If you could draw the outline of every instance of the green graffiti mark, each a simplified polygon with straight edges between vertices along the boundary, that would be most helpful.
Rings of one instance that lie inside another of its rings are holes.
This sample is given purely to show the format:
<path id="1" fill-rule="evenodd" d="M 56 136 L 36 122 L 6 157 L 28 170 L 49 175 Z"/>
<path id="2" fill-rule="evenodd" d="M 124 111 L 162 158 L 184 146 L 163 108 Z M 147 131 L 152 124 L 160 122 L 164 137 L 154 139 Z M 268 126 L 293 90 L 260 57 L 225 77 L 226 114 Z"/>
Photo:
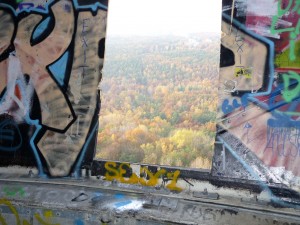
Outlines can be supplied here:
<path id="1" fill-rule="evenodd" d="M 299 68 L 300 66 L 300 54 L 296 54 L 294 62 L 290 60 L 290 55 L 294 53 L 292 52 L 300 52 L 300 41 L 296 41 L 295 44 L 294 51 L 289 48 L 285 49 L 282 53 L 278 54 L 275 59 L 274 62 L 276 66 L 276 67 L 281 68 Z"/>
<path id="2" fill-rule="evenodd" d="M 25 192 L 23 188 L 22 187 L 14 186 L 4 186 L 2 190 L 7 197 L 14 197 L 18 194 L 20 195 L 18 196 L 25 197 Z"/>
<path id="3" fill-rule="evenodd" d="M 282 6 L 281 8 L 283 0 L 279 0 L 278 3 L 277 8 L 278 6 L 278 17 L 281 17 L 290 10 L 291 6 L 292 6 L 293 0 L 289 0 L 289 2 L 286 8 L 284 9 L 282 9 Z"/>
<path id="4" fill-rule="evenodd" d="M 295 56 L 296 48 L 296 42 L 297 38 L 300 33 L 300 19 L 298 19 L 297 25 L 294 27 L 290 27 L 286 28 L 276 29 L 277 23 L 278 25 L 278 20 L 288 12 L 291 8 L 293 1 L 294 0 L 289 0 L 289 2 L 286 8 L 282 9 L 282 0 L 279 0 L 278 3 L 278 15 L 276 15 L 272 17 L 271 30 L 271 34 L 278 34 L 288 32 L 290 32 L 289 51 L 289 57 L 291 61 L 295 61 L 296 59 L 296 54 Z M 292 10 L 293 11 L 297 11 L 298 15 L 300 10 L 299 8 L 300 4 L 298 0 L 297 2 Z"/>
<path id="5" fill-rule="evenodd" d="M 283 74 L 284 87 L 283 96 L 284 100 L 289 103 L 290 102 L 296 97 L 300 94 L 300 75 L 293 71 L 289 71 L 288 74 Z M 296 81 L 298 82 L 296 87 L 290 90 L 289 88 L 291 85 L 290 79 L 298 80 Z"/>
<path id="6" fill-rule="evenodd" d="M 300 14 L 300 1 L 298 0 L 296 0 L 295 5 L 292 11 L 293 12 L 298 12 L 296 13 Z"/>
<path id="7" fill-rule="evenodd" d="M 17 3 L 20 3 L 24 0 L 16 0 Z"/>
<path id="8" fill-rule="evenodd" d="M 290 52 L 289 56 L 292 61 L 295 61 L 296 60 L 295 49 L 295 43 L 299 34 L 300 34 L 300 20 L 298 20 L 297 24 L 294 31 L 290 33 Z"/>
<path id="9" fill-rule="evenodd" d="M 293 2 L 292 0 L 289 0 L 289 2 L 288 6 L 284 9 L 281 8 L 282 4 L 282 0 L 279 0 L 278 3 L 278 14 L 274 16 L 273 16 L 272 20 L 271 29 L 271 33 L 274 34 L 286 32 L 290 32 L 294 30 L 294 28 L 293 27 L 280 29 L 277 30 L 275 29 L 279 19 L 286 13 L 289 11 Z"/>

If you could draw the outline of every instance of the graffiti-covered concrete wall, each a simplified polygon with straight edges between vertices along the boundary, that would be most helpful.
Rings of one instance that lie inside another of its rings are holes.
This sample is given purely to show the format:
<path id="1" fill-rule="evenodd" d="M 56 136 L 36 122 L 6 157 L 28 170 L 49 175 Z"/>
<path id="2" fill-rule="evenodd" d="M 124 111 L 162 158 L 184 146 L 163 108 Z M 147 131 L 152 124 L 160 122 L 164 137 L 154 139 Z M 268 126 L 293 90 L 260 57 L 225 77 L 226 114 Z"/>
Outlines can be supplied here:
<path id="1" fill-rule="evenodd" d="M 223 0 L 222 34 L 219 92 L 220 99 L 219 118 L 219 140 L 225 141 L 229 150 L 239 152 L 251 171 L 253 169 L 251 160 L 255 160 L 270 170 L 274 174 L 273 181 L 293 184 L 299 186 L 298 179 L 300 172 L 299 164 L 300 160 L 299 147 L 299 109 L 300 65 L 299 38 L 300 30 L 299 1 L 290 0 L 266 1 L 253 1 L 241 0 L 231 1 Z"/>
<path id="2" fill-rule="evenodd" d="M 299 116 L 300 68 L 299 54 L 300 4 L 295 0 L 223 0 L 223 7 L 219 88 L 219 117 L 215 147 L 211 170 L 196 169 L 140 163 L 109 161 L 94 158 L 100 106 L 99 85 L 104 57 L 107 10 L 107 1 L 85 0 L 15 0 L 0 0 L 0 224 L 57 224 L 100 224 L 104 225 L 123 224 L 208 224 L 258 224 L 300 224 Z M 92 171 L 77 179 L 70 179 L 71 175 L 78 178 L 82 168 Z M 187 157 L 191 152 L 186 152 L 181 158 Z"/>
<path id="3" fill-rule="evenodd" d="M 101 71 L 103 64 L 107 10 L 107 2 L 97 1 L 78 1 L 74 0 L 42 1 L 0 1 L 0 25 L 1 29 L 0 62 L 0 145 L 1 165 L 32 165 L 38 168 L 40 175 L 65 176 L 77 171 L 83 162 L 87 164 L 93 159 L 95 139 L 98 126 L 98 116 L 100 105 L 99 92 L 97 88 L 101 79 Z"/>

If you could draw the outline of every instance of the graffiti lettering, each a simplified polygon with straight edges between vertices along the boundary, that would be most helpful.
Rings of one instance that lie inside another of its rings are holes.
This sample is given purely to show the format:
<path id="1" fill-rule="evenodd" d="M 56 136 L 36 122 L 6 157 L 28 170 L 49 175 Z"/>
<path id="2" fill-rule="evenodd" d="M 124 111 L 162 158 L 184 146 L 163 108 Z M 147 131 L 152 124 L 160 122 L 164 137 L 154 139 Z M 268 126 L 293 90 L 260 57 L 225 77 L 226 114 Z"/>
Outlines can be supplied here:
<path id="1" fill-rule="evenodd" d="M 28 221 L 24 219 L 25 220 L 21 220 L 20 216 L 17 210 L 9 200 L 5 199 L 0 199 L 0 205 L 5 206 L 7 207 L 14 216 L 15 218 L 15 224 L 18 225 L 30 225 L 32 224 Z M 39 213 L 35 213 L 34 216 L 34 217 L 38 222 L 39 224 L 44 225 L 61 225 L 57 223 L 50 223 L 49 221 L 53 216 L 53 214 L 51 210 L 46 210 L 48 211 L 44 211 L 44 218 L 46 219 L 43 219 Z M 8 224 L 5 218 L 0 211 L 0 223 L 3 225 L 8 225 Z M 11 221 L 10 219 L 9 221 Z"/>
<path id="2" fill-rule="evenodd" d="M 293 61 L 296 59 L 295 50 L 295 45 L 297 38 L 300 33 L 300 20 L 299 18 L 295 27 L 290 27 L 278 29 L 276 31 L 276 27 L 278 23 L 280 18 L 286 14 L 291 8 L 293 4 L 293 0 L 289 0 L 289 2 L 286 8 L 282 9 L 282 4 L 283 0 L 279 0 L 278 3 L 278 15 L 273 16 L 271 27 L 271 33 L 274 34 L 278 34 L 288 32 L 290 32 L 290 42 L 289 40 L 290 48 L 290 52 L 289 56 L 292 62 Z M 299 1 L 296 1 L 294 8 L 292 10 L 293 12 L 297 12 L 298 16 L 300 14 L 299 7 Z"/>
<path id="3" fill-rule="evenodd" d="M 252 74 L 252 72 L 251 68 L 245 68 L 241 66 L 239 66 L 235 68 L 235 73 L 234 71 L 235 77 L 239 77 L 244 76 L 246 78 L 251 78 Z"/>
<path id="4" fill-rule="evenodd" d="M 285 102 L 290 102 L 300 94 L 300 75 L 293 71 L 289 71 L 288 74 L 283 74 L 284 87 L 283 96 L 283 98 L 287 101 Z M 289 89 L 293 84 L 291 83 L 291 79 L 293 79 L 297 81 L 297 84 L 295 88 L 291 89 Z"/>
<path id="5" fill-rule="evenodd" d="M 169 190 L 176 191 L 182 191 L 182 188 L 178 187 L 177 185 L 177 181 L 180 174 L 180 171 L 178 170 L 174 172 L 168 172 L 164 169 L 160 169 L 155 173 L 153 173 L 146 167 L 141 166 L 140 170 L 140 174 L 145 174 L 149 179 L 147 180 L 142 177 L 138 177 L 137 175 L 133 173 L 129 178 L 123 178 L 126 173 L 128 169 L 131 169 L 130 164 L 126 163 L 121 163 L 123 164 L 118 165 L 114 162 L 106 162 L 105 164 L 105 168 L 107 171 L 105 174 L 105 178 L 110 181 L 114 180 L 118 180 L 122 183 L 135 184 L 140 184 L 144 186 L 154 186 L 158 185 L 159 181 L 159 177 L 160 178 L 164 176 L 171 181 L 166 186 Z"/>
<path id="6" fill-rule="evenodd" d="M 38 144 L 39 149 L 49 160 L 49 166 L 51 175 L 60 176 L 70 174 L 72 165 L 74 165 L 75 174 L 77 175 L 86 153 L 95 151 L 95 149 L 86 149 L 92 139 L 86 137 L 94 137 L 91 133 L 95 133 L 98 126 L 93 119 L 99 112 L 99 108 L 97 103 L 99 99 L 97 88 L 99 84 L 101 75 L 100 71 L 103 65 L 103 59 L 96 57 L 97 53 L 99 40 L 105 37 L 106 13 L 104 10 L 99 10 L 95 16 L 89 11 L 85 11 L 79 12 L 77 20 L 77 32 L 74 39 L 75 48 L 73 56 L 69 51 L 69 60 L 72 60 L 72 65 L 67 69 L 71 69 L 70 73 L 65 76 L 70 79 L 67 85 L 69 99 L 74 113 L 77 117 L 73 123 L 65 133 L 47 131 Z M 63 157 L 56 157 L 62 153 L 62 145 L 69 152 Z M 88 48 L 83 42 L 83 36 Z M 61 68 L 57 68 L 58 74 Z M 53 103 L 55 105 L 56 99 Z"/>
<path id="7" fill-rule="evenodd" d="M 168 189 L 176 191 L 182 191 L 182 188 L 181 188 L 176 185 L 178 178 L 180 174 L 180 171 L 178 170 L 173 173 L 167 173 L 167 178 L 172 180 L 171 181 L 169 184 L 166 185 L 166 186 Z"/>
<path id="8" fill-rule="evenodd" d="M 84 50 L 83 49 L 84 57 L 84 61 L 83 74 L 84 76 L 84 67 L 89 67 L 86 64 L 87 57 L 86 56 L 88 45 L 86 34 L 87 30 L 86 30 L 88 27 L 87 23 L 89 20 L 88 18 L 84 18 L 82 21 L 82 29 L 81 34 L 82 40 L 81 38 L 82 44 L 82 46 Z"/>
<path id="9" fill-rule="evenodd" d="M 222 110 L 224 114 L 228 114 L 235 111 L 237 109 L 241 107 L 245 107 L 244 108 L 248 106 L 248 98 L 247 100 L 248 94 L 244 94 L 241 99 L 239 103 L 239 100 L 237 99 L 233 99 L 232 103 L 231 105 L 228 99 L 225 99 L 222 104 Z"/>
<path id="10" fill-rule="evenodd" d="M 267 135 L 267 144 L 264 151 L 265 152 L 269 149 L 271 149 L 273 154 L 283 157 L 291 156 L 294 157 L 299 157 L 300 143 L 300 129 L 296 128 L 286 128 L 274 127 L 268 126 Z"/>
<path id="11" fill-rule="evenodd" d="M 207 221 L 216 221 L 216 215 L 213 211 L 212 209 L 203 209 L 199 206 L 191 205 L 185 205 L 182 211 L 181 217 L 188 216 L 198 220 L 200 219 L 198 218 L 202 218 L 202 220 Z"/>
<path id="12" fill-rule="evenodd" d="M 290 88 L 293 87 L 298 83 L 297 79 L 290 79 L 288 78 L 285 83 L 285 84 L 279 84 L 272 92 L 271 94 L 268 102 L 268 106 L 269 110 L 276 119 L 276 123 L 282 125 L 282 127 L 288 127 L 299 126 L 295 124 L 297 123 L 298 124 L 293 117 L 294 116 L 300 116 L 300 113 L 296 110 L 299 106 L 299 102 L 295 93 L 298 90 L 294 90 Z M 291 95 L 292 99 L 289 103 L 288 100 L 289 102 Z M 285 94 L 285 98 L 284 100 L 283 94 Z M 284 108 L 280 107 L 282 106 L 286 106 Z M 284 85 L 287 87 L 285 88 L 284 89 Z M 292 96 L 293 95 L 295 95 L 295 97 Z"/>
<path id="13" fill-rule="evenodd" d="M 245 15 L 240 17 L 235 13 L 224 12 L 223 16 L 222 29 L 224 35 L 221 40 L 222 46 L 226 48 L 226 52 L 233 51 L 235 62 L 229 66 L 220 68 L 220 81 L 224 83 L 226 90 L 220 94 L 221 102 L 219 107 L 221 112 L 220 125 L 226 132 L 236 138 L 238 143 L 243 144 L 261 160 L 257 164 L 265 164 L 269 167 L 280 167 L 287 171 L 291 171 L 295 176 L 299 176 L 300 147 L 299 143 L 300 117 L 300 85 L 299 66 L 300 4 L 300 0 L 279 0 L 277 1 L 266 1 L 266 5 L 258 1 L 242 1 L 247 3 Z M 229 136 L 226 136 L 225 141 L 235 153 L 238 149 Z M 248 98 L 241 99 L 235 94 L 240 94 L 248 91 Z M 235 78 L 239 84 L 234 86 L 234 82 L 225 83 L 224 81 Z M 245 162 L 252 168 L 252 160 L 246 158 Z M 243 64 L 239 65 L 239 54 L 243 55 Z M 222 59 L 226 60 L 227 54 L 222 54 Z M 251 104 L 251 108 L 242 108 Z M 240 29 L 239 34 L 233 29 Z M 233 33 L 229 33 L 231 25 Z M 236 91 L 231 95 L 230 90 Z M 223 169 L 220 163 L 219 170 Z M 224 159 L 222 154 L 220 160 Z M 242 38 L 238 36 L 244 34 Z M 242 41 L 244 36 L 244 44 Z M 256 173 L 256 169 L 252 170 Z"/>
<path id="14" fill-rule="evenodd" d="M 49 176 L 65 176 L 78 172 L 84 157 L 79 154 L 86 154 L 87 142 L 89 132 L 95 132 L 98 125 L 93 118 L 99 114 L 100 105 L 99 94 L 97 88 L 100 82 L 103 59 L 98 55 L 99 41 L 105 38 L 107 13 L 105 6 L 98 3 L 84 3 L 79 6 L 75 0 L 62 0 L 60 1 L 52 1 L 46 4 L 47 1 L 18 2 L 18 7 L 15 11 L 8 3 L 2 3 L 0 7 L 0 26 L 6 28 L 1 38 L 0 61 L 0 69 L 3 76 L 0 76 L 0 115 L 10 115 L 16 126 L 0 122 L 0 151 L 15 151 L 23 145 L 30 145 L 37 163 L 40 174 L 45 176 L 43 166 L 48 168 Z M 18 128 L 18 123 L 27 123 L 34 131 L 19 133 Z M 44 157 L 46 165 L 40 160 L 40 154 Z M 60 158 L 63 148 L 66 154 Z M 23 157 L 23 151 L 19 151 L 20 156 Z M 36 10 L 44 7 L 48 10 Z M 96 149 L 87 150 L 89 153 Z M 36 106 L 38 110 L 31 110 Z M 34 121 L 30 118 L 39 118 Z M 22 143 L 23 140 L 30 143 Z"/>
<path id="15" fill-rule="evenodd" d="M 239 53 L 240 61 L 240 65 L 242 62 L 242 56 L 241 56 L 243 52 L 244 39 L 242 35 L 238 33 L 240 32 L 236 29 L 235 40 L 235 42 L 238 48 L 237 51 L 238 55 Z"/>

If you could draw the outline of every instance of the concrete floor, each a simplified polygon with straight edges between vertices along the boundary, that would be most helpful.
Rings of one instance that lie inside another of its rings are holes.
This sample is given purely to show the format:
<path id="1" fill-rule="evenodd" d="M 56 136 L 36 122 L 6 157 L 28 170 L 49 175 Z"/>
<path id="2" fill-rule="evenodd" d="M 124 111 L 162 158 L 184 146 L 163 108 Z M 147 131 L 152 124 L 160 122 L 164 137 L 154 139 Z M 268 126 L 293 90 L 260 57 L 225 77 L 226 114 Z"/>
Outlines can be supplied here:
<path id="1" fill-rule="evenodd" d="M 38 225 L 92 225 L 107 224 L 112 225 L 121 224 L 133 225 L 137 224 L 146 225 L 180 224 L 229 225 L 238 225 L 245 224 L 249 225 L 280 224 L 290 225 L 300 224 L 300 210 L 271 207 L 267 202 L 233 198 L 221 194 L 216 198 L 205 198 L 186 193 L 181 194 L 169 192 L 164 190 L 154 190 L 123 185 L 115 183 L 91 178 L 77 179 L 50 179 L 13 177 L 12 175 L 1 176 L 0 183 L 0 225 Z"/>

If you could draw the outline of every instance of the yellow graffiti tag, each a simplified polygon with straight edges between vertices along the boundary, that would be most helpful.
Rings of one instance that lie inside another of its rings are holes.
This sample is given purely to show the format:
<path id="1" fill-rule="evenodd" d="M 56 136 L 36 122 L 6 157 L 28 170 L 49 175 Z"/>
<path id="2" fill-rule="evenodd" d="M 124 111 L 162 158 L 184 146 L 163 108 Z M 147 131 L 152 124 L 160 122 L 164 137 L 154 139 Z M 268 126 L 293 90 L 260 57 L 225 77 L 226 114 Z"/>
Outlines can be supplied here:
<path id="1" fill-rule="evenodd" d="M 251 68 L 237 67 L 236 66 L 234 73 L 235 77 L 238 77 L 243 76 L 248 79 L 250 79 L 252 76 L 252 70 Z"/>
<path id="2" fill-rule="evenodd" d="M 165 185 L 169 190 L 176 191 L 182 191 L 183 189 L 177 186 L 177 181 L 180 174 L 180 173 L 179 169 L 174 172 L 168 172 L 164 169 L 159 169 L 156 173 L 152 173 L 147 167 L 143 167 L 141 166 L 140 170 L 140 174 L 141 174 L 145 173 L 149 179 L 147 180 L 146 180 L 142 177 L 140 177 L 133 173 L 129 178 L 125 178 L 124 176 L 128 170 L 132 170 L 129 163 L 123 163 L 119 165 L 118 166 L 116 162 L 106 162 L 105 165 L 106 172 L 105 175 L 106 180 L 113 181 L 111 180 L 116 180 L 122 183 L 133 184 L 140 184 L 144 186 L 155 186 L 158 184 L 159 180 L 160 177 L 165 176 L 170 180 L 171 180 L 169 184 Z"/>
<path id="3" fill-rule="evenodd" d="M 50 210 L 48 210 L 44 212 L 44 216 L 47 221 L 44 221 L 38 213 L 35 213 L 34 216 L 38 222 L 42 225 L 61 225 L 59 224 L 54 224 L 50 222 L 47 222 L 52 220 L 51 219 L 53 218 L 53 212 Z"/>
<path id="4" fill-rule="evenodd" d="M 15 225 L 21 225 L 21 223 L 19 215 L 16 209 L 10 202 L 11 201 L 9 201 L 5 199 L 0 199 L 0 205 L 6 205 L 14 216 L 15 216 L 17 224 Z M 2 215 L 0 211 L 0 220 L 2 224 L 3 225 L 7 225 L 5 218 Z M 28 225 L 24 223 L 23 223 L 23 225 Z"/>
<path id="5" fill-rule="evenodd" d="M 15 217 L 16 221 L 16 225 L 32 225 L 31 223 L 24 219 L 21 224 L 21 220 L 19 214 L 16 209 L 9 200 L 5 199 L 0 199 L 0 205 L 3 205 L 7 207 Z M 48 222 L 53 216 L 53 214 L 51 210 L 48 210 L 44 212 L 44 216 L 48 221 L 44 221 L 39 214 L 40 213 L 35 213 L 34 216 L 39 223 L 39 224 L 44 225 L 61 225 L 56 223 L 57 224 L 50 223 Z M 0 211 L 0 221 L 1 225 L 8 225 L 4 217 Z"/>

